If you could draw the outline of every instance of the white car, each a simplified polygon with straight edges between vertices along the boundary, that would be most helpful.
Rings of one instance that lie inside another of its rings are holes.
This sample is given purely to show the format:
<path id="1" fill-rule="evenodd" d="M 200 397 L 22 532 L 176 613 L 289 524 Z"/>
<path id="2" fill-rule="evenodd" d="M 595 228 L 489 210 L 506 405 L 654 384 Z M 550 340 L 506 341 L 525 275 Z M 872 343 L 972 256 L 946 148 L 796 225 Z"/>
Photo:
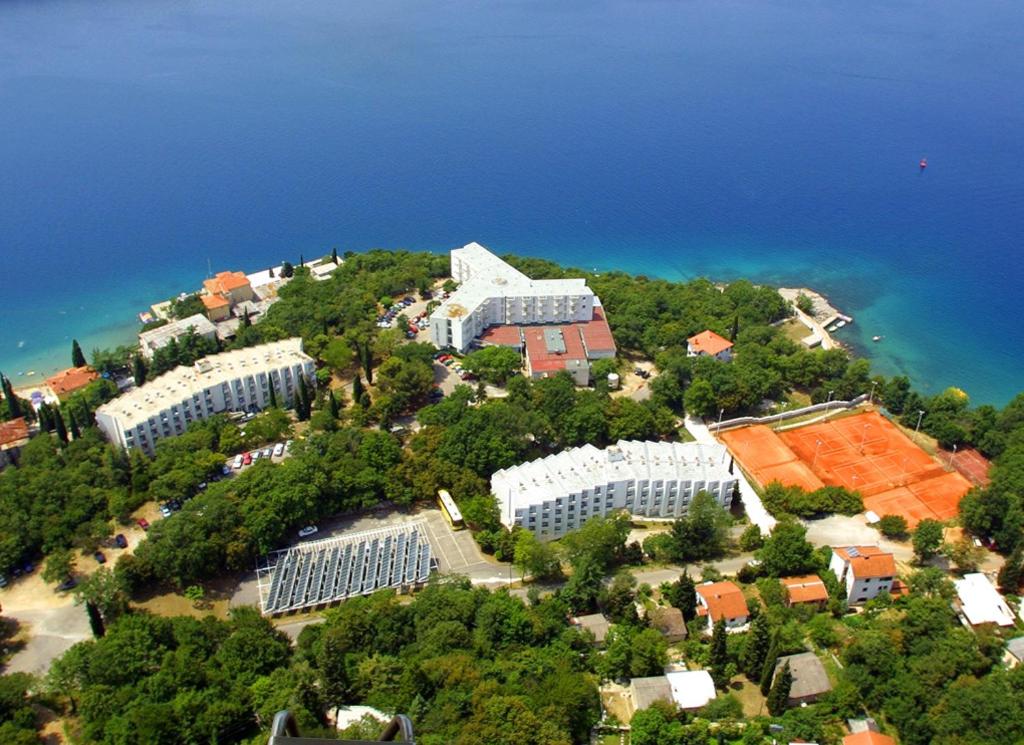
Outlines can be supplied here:
<path id="1" fill-rule="evenodd" d="M 319 531 L 317 526 L 310 525 L 303 528 L 298 531 L 299 538 L 304 538 L 315 534 Z"/>
<path id="2" fill-rule="evenodd" d="M 243 456 L 239 453 L 234 459 L 232 463 L 232 467 L 236 470 L 240 469 L 243 464 Z"/>
<path id="3" fill-rule="evenodd" d="M 278 457 L 282 456 L 284 451 L 284 447 L 283 443 L 278 443 L 274 446 L 273 453 L 273 457 Z"/>

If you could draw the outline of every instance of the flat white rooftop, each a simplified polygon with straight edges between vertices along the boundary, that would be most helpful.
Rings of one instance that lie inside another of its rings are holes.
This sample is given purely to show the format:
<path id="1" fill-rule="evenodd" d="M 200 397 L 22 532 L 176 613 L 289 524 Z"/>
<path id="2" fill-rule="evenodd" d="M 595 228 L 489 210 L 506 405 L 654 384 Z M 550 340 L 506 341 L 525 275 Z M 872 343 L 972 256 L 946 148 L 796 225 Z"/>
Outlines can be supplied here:
<path id="1" fill-rule="evenodd" d="M 442 318 L 461 317 L 470 314 L 483 303 L 492 298 L 531 297 L 593 296 L 593 291 L 587 287 L 585 279 L 554 279 L 532 280 L 478 243 L 474 242 L 451 252 L 453 265 L 458 262 L 469 272 L 468 278 L 464 276 L 460 287 L 432 313 L 432 317 Z"/>
<path id="2" fill-rule="evenodd" d="M 991 622 L 1001 626 L 1009 626 L 1014 624 L 1013 614 L 1006 602 L 986 576 L 981 573 L 971 573 L 954 582 L 964 615 L 972 626 Z"/>
<path id="3" fill-rule="evenodd" d="M 119 418 L 122 427 L 129 429 L 168 408 L 210 387 L 240 377 L 313 361 L 311 357 L 303 352 L 301 338 L 296 337 L 275 342 L 221 353 L 203 358 L 191 366 L 181 366 L 99 407 L 97 413 Z"/>
<path id="4" fill-rule="evenodd" d="M 589 444 L 495 472 L 492 478 L 492 490 L 506 501 L 510 491 L 512 510 L 541 503 L 555 497 L 579 492 L 597 485 L 630 480 L 720 481 L 734 479 L 728 472 L 729 459 L 725 445 L 717 444 L 621 440 L 614 446 L 601 450 Z"/>
<path id="5" fill-rule="evenodd" d="M 194 329 L 195 333 L 199 335 L 210 335 L 216 333 L 216 327 L 204 314 L 195 314 L 184 319 L 176 320 L 162 326 L 139 334 L 140 344 L 152 350 L 158 349 L 169 343 L 170 339 L 183 335 L 190 328 Z"/>

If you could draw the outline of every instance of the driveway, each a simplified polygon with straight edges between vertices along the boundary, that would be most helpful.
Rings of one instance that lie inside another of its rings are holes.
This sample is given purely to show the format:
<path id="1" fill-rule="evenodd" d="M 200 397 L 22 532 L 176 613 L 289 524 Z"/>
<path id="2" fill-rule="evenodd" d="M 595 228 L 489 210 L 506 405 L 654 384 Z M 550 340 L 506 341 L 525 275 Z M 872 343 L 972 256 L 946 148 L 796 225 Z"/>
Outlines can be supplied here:
<path id="1" fill-rule="evenodd" d="M 62 607 L 32 610 L 5 611 L 5 615 L 16 619 L 21 626 L 21 632 L 28 638 L 25 647 L 15 653 L 4 670 L 5 673 L 24 672 L 36 675 L 45 675 L 54 659 L 60 656 L 76 643 L 92 638 L 86 611 L 83 606 L 67 605 Z"/>

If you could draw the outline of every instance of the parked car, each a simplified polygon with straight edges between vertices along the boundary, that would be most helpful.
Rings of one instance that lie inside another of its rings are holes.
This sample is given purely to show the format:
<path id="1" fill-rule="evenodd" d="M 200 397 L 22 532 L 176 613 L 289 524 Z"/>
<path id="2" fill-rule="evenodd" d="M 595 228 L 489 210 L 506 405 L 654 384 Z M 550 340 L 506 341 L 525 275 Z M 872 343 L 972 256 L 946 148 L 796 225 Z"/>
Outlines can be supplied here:
<path id="1" fill-rule="evenodd" d="M 2 575 L 0 575 L 0 588 L 5 587 L 8 585 L 8 581 L 6 577 Z"/>
<path id="2" fill-rule="evenodd" d="M 299 538 L 304 538 L 316 534 L 318 531 L 318 526 L 311 525 L 303 528 L 298 531 Z"/>
<path id="3" fill-rule="evenodd" d="M 293 445 L 293 440 L 289 439 L 284 444 L 284 448 L 285 452 L 291 451 L 290 450 L 292 443 Z"/>
<path id="4" fill-rule="evenodd" d="M 182 502 L 176 499 L 168 502 L 167 505 L 173 512 L 178 511 L 182 508 Z"/>
<path id="5" fill-rule="evenodd" d="M 114 540 L 117 547 L 121 549 L 124 549 L 128 547 L 128 543 L 126 537 L 122 534 L 117 534 Z"/>
<path id="6" fill-rule="evenodd" d="M 93 555 L 93 557 L 98 564 L 105 564 L 107 560 L 104 554 L 100 551 L 96 551 Z"/>
<path id="7" fill-rule="evenodd" d="M 242 464 L 246 466 L 250 465 L 252 462 L 252 456 L 250 453 L 246 453 L 242 456 L 240 456 L 242 459 Z"/>
<path id="8" fill-rule="evenodd" d="M 145 531 L 149 530 L 150 524 L 145 518 L 141 518 L 136 521 L 138 526 Z"/>
<path id="9" fill-rule="evenodd" d="M 225 464 L 222 468 L 221 475 L 225 476 L 229 475 L 231 471 L 231 467 Z"/>
<path id="10" fill-rule="evenodd" d="M 272 448 L 270 447 L 266 447 L 262 452 L 261 456 L 264 458 L 270 458 L 272 454 Z"/>
<path id="11" fill-rule="evenodd" d="M 78 584 L 77 580 L 73 577 L 68 577 L 55 588 L 59 592 L 65 592 L 70 590 L 74 588 Z"/>
<path id="12" fill-rule="evenodd" d="M 171 516 L 172 512 L 171 508 L 166 504 L 160 506 L 160 512 L 163 517 L 167 518 Z"/>
<path id="13" fill-rule="evenodd" d="M 281 457 L 284 452 L 284 443 L 277 443 L 274 447 L 273 452 L 273 456 L 277 457 Z"/>
<path id="14" fill-rule="evenodd" d="M 254 461 L 258 460 L 261 456 L 261 451 L 257 449 L 251 452 L 251 457 L 253 461 Z"/>

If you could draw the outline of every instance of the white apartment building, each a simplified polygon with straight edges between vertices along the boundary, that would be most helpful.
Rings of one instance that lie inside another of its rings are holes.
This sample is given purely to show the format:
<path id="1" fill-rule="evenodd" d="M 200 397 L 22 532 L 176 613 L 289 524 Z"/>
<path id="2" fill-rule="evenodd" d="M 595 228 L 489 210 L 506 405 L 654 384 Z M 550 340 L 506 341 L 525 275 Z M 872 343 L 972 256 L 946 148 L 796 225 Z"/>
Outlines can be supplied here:
<path id="1" fill-rule="evenodd" d="M 833 547 L 829 568 L 841 583 L 846 585 L 847 601 L 851 606 L 866 602 L 884 593 L 891 593 L 896 571 L 894 556 L 876 546 L 849 546 L 845 547 Z"/>
<path id="2" fill-rule="evenodd" d="M 204 314 L 196 314 L 187 318 L 174 321 L 154 329 L 139 334 L 139 340 L 141 355 L 147 360 L 151 360 L 157 350 L 167 345 L 173 340 L 185 335 L 191 330 L 199 336 L 204 337 L 212 341 L 216 339 L 216 327 Z"/>
<path id="3" fill-rule="evenodd" d="M 555 539 L 579 527 L 591 517 L 626 510 L 635 515 L 666 518 L 678 517 L 686 512 L 691 501 L 700 491 L 707 491 L 725 508 L 731 504 L 736 478 L 729 473 L 730 457 L 724 445 L 716 444 L 623 441 L 603 451 L 589 444 L 496 472 L 491 479 L 492 492 L 499 505 L 502 523 L 510 529 L 515 525 L 531 530 L 542 540 Z"/>
<path id="4" fill-rule="evenodd" d="M 222 412 L 262 410 L 270 404 L 270 385 L 274 386 L 277 403 L 285 407 L 293 402 L 300 375 L 305 377 L 308 385 L 314 385 L 314 360 L 303 351 L 300 337 L 284 340 L 209 356 L 199 360 L 192 366 L 181 366 L 99 407 L 95 414 L 97 424 L 110 441 L 128 449 L 136 447 L 152 454 L 157 440 L 183 433 L 190 423 Z"/>
<path id="5" fill-rule="evenodd" d="M 440 348 L 452 347 L 463 353 L 486 328 L 495 325 L 505 325 L 583 322 L 591 320 L 594 315 L 595 295 L 583 279 L 532 280 L 475 242 L 451 251 L 451 275 L 461 286 L 430 315 L 431 341 Z"/>

